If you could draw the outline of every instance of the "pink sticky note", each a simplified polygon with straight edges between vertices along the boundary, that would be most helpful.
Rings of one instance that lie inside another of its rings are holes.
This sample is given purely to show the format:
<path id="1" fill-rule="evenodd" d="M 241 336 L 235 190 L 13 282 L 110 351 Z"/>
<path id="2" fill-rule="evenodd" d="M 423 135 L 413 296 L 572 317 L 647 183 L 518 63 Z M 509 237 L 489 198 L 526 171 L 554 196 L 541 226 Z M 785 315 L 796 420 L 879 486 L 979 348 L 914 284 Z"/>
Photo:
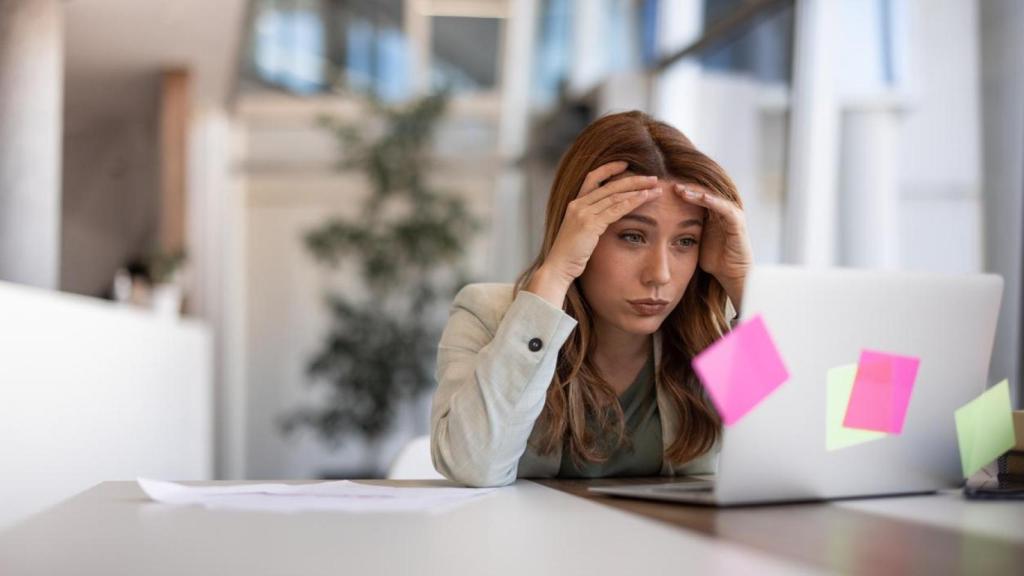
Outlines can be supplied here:
<path id="1" fill-rule="evenodd" d="M 718 341 L 693 358 L 692 366 L 705 387 L 723 419 L 725 425 L 733 425 L 789 378 L 789 374 L 761 316 L 759 315 L 738 326 Z"/>
<path id="2" fill-rule="evenodd" d="M 857 373 L 843 423 L 843 427 L 899 434 L 902 430 L 912 391 L 920 362 L 918 358 L 868 350 L 862 350 L 858 365 Z"/>

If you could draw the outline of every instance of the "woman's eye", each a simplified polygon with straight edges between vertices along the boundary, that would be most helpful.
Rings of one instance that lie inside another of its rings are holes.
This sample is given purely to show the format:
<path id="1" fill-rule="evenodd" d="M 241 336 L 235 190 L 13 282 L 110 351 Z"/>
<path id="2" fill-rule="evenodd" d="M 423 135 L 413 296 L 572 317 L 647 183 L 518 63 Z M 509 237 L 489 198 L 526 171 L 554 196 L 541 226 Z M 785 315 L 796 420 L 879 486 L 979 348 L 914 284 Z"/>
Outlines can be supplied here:
<path id="1" fill-rule="evenodd" d="M 693 247 L 698 245 L 698 241 L 696 239 L 687 237 L 689 238 L 684 238 L 679 240 L 679 244 L 684 247 L 688 248 Z"/>
<path id="2" fill-rule="evenodd" d="M 632 243 L 642 243 L 643 239 L 642 235 L 632 232 L 625 232 L 620 235 L 620 237 L 627 242 Z"/>

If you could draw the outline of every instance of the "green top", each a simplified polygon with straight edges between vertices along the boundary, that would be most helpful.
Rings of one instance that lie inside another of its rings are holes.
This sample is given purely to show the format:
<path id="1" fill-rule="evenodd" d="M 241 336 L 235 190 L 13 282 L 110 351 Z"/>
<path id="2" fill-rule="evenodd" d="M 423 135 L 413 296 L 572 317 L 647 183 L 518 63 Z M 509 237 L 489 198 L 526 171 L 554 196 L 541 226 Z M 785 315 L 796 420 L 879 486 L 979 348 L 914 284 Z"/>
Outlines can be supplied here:
<path id="1" fill-rule="evenodd" d="M 557 476 L 563 478 L 590 478 L 620 476 L 656 476 L 661 472 L 663 451 L 661 423 L 657 403 L 654 358 L 652 354 L 635 380 L 619 398 L 625 421 L 625 435 L 623 443 L 612 452 L 607 461 L 600 463 L 583 462 L 578 468 L 573 462 L 568 444 L 563 448 L 561 463 Z"/>

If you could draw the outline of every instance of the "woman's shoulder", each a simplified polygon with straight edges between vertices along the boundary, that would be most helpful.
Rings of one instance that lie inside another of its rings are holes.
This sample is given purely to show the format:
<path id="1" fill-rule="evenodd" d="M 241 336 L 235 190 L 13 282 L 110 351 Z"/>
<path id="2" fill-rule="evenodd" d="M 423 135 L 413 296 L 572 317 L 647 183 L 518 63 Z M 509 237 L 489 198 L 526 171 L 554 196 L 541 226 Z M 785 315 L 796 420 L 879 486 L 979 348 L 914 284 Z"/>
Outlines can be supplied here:
<path id="1" fill-rule="evenodd" d="M 463 309 L 477 317 L 484 325 L 493 330 L 499 323 L 513 302 L 515 294 L 514 285 L 510 283 L 474 283 L 464 286 L 457 294 L 453 303 L 453 309 Z"/>

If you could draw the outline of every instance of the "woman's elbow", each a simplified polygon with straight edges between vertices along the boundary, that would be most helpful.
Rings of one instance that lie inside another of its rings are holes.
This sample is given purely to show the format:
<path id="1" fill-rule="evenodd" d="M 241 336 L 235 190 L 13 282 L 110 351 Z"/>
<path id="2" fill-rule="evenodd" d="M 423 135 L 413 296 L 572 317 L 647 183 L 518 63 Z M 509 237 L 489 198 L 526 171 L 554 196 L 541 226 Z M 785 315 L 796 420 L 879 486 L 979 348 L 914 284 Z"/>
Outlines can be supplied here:
<path id="1" fill-rule="evenodd" d="M 452 481 L 465 486 L 473 488 L 492 488 L 508 486 L 514 483 L 516 479 L 514 475 L 488 473 L 487 471 L 471 470 L 465 470 L 457 473 L 450 473 L 440 472 L 447 478 Z"/>
<path id="2" fill-rule="evenodd" d="M 436 471 L 449 480 L 468 487 L 479 488 L 486 488 L 506 486 L 515 482 L 517 474 L 498 470 L 484 462 L 461 461 L 455 462 L 450 456 L 446 457 L 445 452 L 437 443 L 437 439 L 433 438 L 431 451 L 433 464 Z"/>

